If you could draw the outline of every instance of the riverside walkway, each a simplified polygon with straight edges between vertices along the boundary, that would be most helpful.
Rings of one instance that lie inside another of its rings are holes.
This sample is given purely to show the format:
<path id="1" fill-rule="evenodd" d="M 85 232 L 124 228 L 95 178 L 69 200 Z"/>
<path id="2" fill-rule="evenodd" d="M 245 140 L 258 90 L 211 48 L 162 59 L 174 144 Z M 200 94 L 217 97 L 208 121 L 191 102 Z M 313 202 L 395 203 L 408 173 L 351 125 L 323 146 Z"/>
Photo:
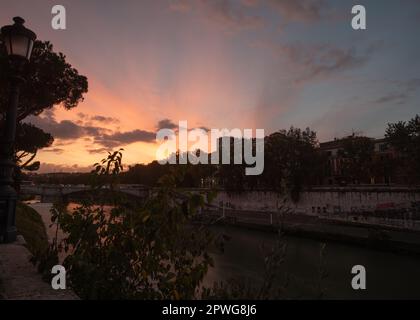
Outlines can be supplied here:
<path id="1" fill-rule="evenodd" d="M 78 300 L 78 297 L 70 290 L 55 290 L 47 283 L 42 280 L 41 274 L 38 273 L 35 266 L 29 261 L 31 254 L 25 246 L 25 241 L 20 235 L 15 243 L 7 244 L 0 244 L 0 299 L 11 300 Z"/>

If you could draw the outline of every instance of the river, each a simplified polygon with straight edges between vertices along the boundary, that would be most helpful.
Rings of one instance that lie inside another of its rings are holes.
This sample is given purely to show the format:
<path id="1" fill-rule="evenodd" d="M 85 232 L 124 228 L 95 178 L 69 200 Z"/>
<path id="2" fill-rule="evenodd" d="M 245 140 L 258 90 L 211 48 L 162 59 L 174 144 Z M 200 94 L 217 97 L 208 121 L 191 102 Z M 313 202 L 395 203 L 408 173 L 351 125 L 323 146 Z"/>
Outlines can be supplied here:
<path id="1" fill-rule="evenodd" d="M 322 242 L 304 238 L 290 237 L 285 237 L 280 240 L 286 244 L 286 255 L 278 275 L 289 275 L 289 283 L 286 289 L 286 298 L 312 298 L 317 297 L 321 291 L 324 298 L 346 299 L 420 299 L 420 258 L 380 251 L 332 242 L 327 243 L 323 252 L 323 259 L 320 258 Z M 225 243 L 225 249 L 223 254 L 213 253 L 216 268 L 211 268 L 206 279 L 207 284 L 232 278 L 241 278 L 242 283 L 248 282 L 255 286 L 262 282 L 265 266 L 264 259 L 268 251 L 277 243 L 278 236 L 272 233 L 228 226 L 214 226 L 211 231 L 226 235 L 231 239 Z M 352 275 L 351 270 L 354 265 L 363 265 L 366 269 L 367 290 L 353 290 L 351 286 Z M 51 204 L 31 204 L 41 215 L 48 229 Z M 320 282 L 318 279 L 320 274 L 319 270 L 321 263 L 327 275 Z M 48 230 L 49 237 L 54 234 L 55 230 Z"/>
<path id="2" fill-rule="evenodd" d="M 317 286 L 320 282 L 324 298 L 341 299 L 420 299 L 420 258 L 379 251 L 331 242 L 326 244 L 322 260 L 320 257 L 322 242 L 303 238 L 285 237 L 281 240 L 286 244 L 286 253 L 281 272 L 289 274 L 291 279 L 289 284 L 287 297 L 304 298 L 311 298 L 316 296 L 320 291 L 311 292 L 310 287 Z M 267 248 L 274 246 L 278 238 L 275 234 L 227 226 L 220 226 L 212 229 L 216 232 L 221 232 L 232 238 L 226 245 L 224 254 L 215 256 L 215 264 L 216 268 L 210 271 L 209 276 L 214 280 L 225 280 L 231 277 L 248 277 L 251 283 L 257 283 L 261 281 L 264 270 L 264 254 L 261 249 L 262 245 Z M 354 265 L 363 265 L 366 270 L 366 290 L 353 290 L 351 286 L 352 275 L 351 270 Z M 320 260 L 327 275 L 322 281 L 318 282 Z"/>

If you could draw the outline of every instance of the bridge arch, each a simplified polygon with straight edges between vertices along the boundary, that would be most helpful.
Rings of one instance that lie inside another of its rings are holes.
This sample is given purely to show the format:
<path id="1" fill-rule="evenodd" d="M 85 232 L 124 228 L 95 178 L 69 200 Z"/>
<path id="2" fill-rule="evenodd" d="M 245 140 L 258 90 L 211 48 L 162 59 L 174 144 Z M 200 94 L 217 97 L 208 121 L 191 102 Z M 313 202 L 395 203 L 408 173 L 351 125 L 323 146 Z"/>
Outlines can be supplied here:
<path id="1" fill-rule="evenodd" d="M 21 191 L 22 195 L 41 196 L 41 202 L 51 202 L 62 201 L 68 199 L 81 199 L 84 197 L 105 197 L 114 194 L 126 197 L 128 199 L 137 200 L 143 200 L 150 195 L 150 188 L 142 185 L 121 185 L 112 191 L 108 188 L 105 188 L 93 190 L 90 186 L 72 186 L 50 185 L 31 185 L 27 186 L 22 186 Z"/>

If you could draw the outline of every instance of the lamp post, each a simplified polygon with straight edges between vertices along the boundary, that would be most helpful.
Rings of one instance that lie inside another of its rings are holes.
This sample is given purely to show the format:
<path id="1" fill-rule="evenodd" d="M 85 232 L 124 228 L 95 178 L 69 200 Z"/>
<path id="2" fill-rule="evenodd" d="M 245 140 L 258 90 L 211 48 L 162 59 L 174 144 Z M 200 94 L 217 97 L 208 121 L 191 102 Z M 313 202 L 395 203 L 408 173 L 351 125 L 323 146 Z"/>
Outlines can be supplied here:
<path id="1" fill-rule="evenodd" d="M 9 101 L 3 122 L 2 130 L 0 138 L 0 242 L 10 243 L 16 241 L 16 233 L 15 218 L 17 194 L 13 186 L 13 174 L 15 165 L 14 156 L 14 147 L 16 132 L 16 124 L 20 85 L 24 80 L 22 77 L 22 67 L 29 61 L 36 36 L 34 32 L 24 27 L 24 20 L 19 17 L 13 18 L 14 24 L 9 26 L 5 26 L 1 28 L 1 39 L 6 49 L 10 64 L 11 75 L 10 78 L 10 96 Z"/>

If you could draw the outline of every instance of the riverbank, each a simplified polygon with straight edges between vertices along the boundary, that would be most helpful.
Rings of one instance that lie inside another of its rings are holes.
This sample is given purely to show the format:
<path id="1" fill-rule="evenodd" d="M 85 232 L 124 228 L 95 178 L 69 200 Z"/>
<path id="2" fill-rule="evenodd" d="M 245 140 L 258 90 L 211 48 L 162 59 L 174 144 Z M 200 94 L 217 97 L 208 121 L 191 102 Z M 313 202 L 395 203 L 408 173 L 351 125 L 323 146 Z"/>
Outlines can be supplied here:
<path id="1" fill-rule="evenodd" d="M 290 220 L 285 224 L 289 234 L 279 239 L 287 246 L 283 264 L 278 271 L 279 278 L 276 283 L 279 287 L 286 278 L 290 279 L 286 298 L 295 298 L 299 299 L 312 298 L 318 299 L 321 290 L 324 298 L 342 299 L 418 299 L 420 284 L 420 258 L 410 255 L 395 254 L 389 250 L 379 250 L 375 248 L 370 248 L 361 244 L 357 245 L 338 240 L 325 240 L 325 232 L 322 239 L 311 238 L 308 233 L 294 237 L 291 229 L 308 222 L 307 218 L 295 216 L 295 220 Z M 227 281 L 231 279 L 238 279 L 242 283 L 258 284 L 262 282 L 266 269 L 265 259 L 276 245 L 279 238 L 275 232 L 277 228 L 268 229 L 250 225 L 224 221 L 219 225 L 210 226 L 211 233 L 227 235 L 223 254 L 216 250 L 211 252 L 214 262 L 214 267 L 210 268 L 205 280 L 205 285 L 210 287 L 214 282 Z M 352 275 L 351 270 L 354 265 L 364 265 L 368 273 L 368 290 L 362 291 L 353 290 L 351 286 Z M 45 224 L 50 238 L 55 236 L 55 227 L 49 227 L 51 219 L 51 204 L 39 203 L 31 205 L 41 216 Z M 320 267 L 326 270 L 328 275 L 320 284 L 318 279 Z M 354 229 L 354 236 L 363 237 L 366 229 L 360 228 Z M 339 225 L 333 226 L 335 230 L 341 230 Z M 58 233 L 58 239 L 62 238 L 63 234 Z"/>
<path id="2" fill-rule="evenodd" d="M 220 213 L 213 212 L 204 215 L 206 223 L 216 221 L 220 225 L 230 225 L 253 230 L 257 230 L 272 233 L 278 233 L 279 229 L 286 235 L 305 238 L 319 241 L 340 243 L 377 250 L 409 255 L 420 256 L 420 231 L 412 230 L 389 226 L 377 226 L 364 223 L 319 218 L 315 216 L 311 216 L 295 214 L 285 214 L 282 218 L 276 217 L 270 220 L 265 217 L 260 219 L 260 213 L 254 212 L 244 212 L 232 214 L 233 213 L 226 209 L 224 218 Z M 57 233 L 56 226 L 51 226 L 51 212 L 52 204 L 46 203 L 34 203 L 30 205 L 40 215 L 45 227 L 48 239 L 50 242 L 57 236 L 59 242 L 65 237 L 60 228 Z M 61 262 L 64 256 L 59 256 Z"/>
<path id="3" fill-rule="evenodd" d="M 10 244 L 0 244 L 0 269 L 1 295 L 0 299 L 11 300 L 75 300 L 79 298 L 70 290 L 56 290 L 52 289 L 51 285 L 43 281 L 41 275 L 37 271 L 35 266 L 30 262 L 31 254 L 26 247 L 26 243 L 20 235 L 17 242 Z"/>
<path id="4" fill-rule="evenodd" d="M 239 215 L 240 214 L 231 215 L 225 211 L 225 215 L 215 214 L 206 215 L 202 222 L 207 223 L 216 221 L 217 224 L 222 225 L 236 226 L 248 229 L 276 233 L 280 231 L 287 235 L 328 242 L 335 242 L 383 251 L 409 255 L 420 256 L 420 231 L 402 229 L 402 228 L 378 226 L 366 224 L 320 218 L 313 216 L 290 214 L 285 215 L 280 219 L 272 219 L 268 224 L 266 219 L 260 220 L 257 218 L 258 214 L 253 214 L 251 218 L 249 214 Z"/>
<path id="5" fill-rule="evenodd" d="M 16 242 L 8 244 L 0 244 L 0 299 L 15 300 L 74 300 L 79 298 L 70 290 L 54 290 L 49 283 L 45 282 L 35 266 L 30 261 L 33 256 L 45 251 L 48 246 L 48 240 L 43 221 L 37 211 L 25 204 L 19 203 L 16 210 L 16 223 L 19 236 Z"/>

